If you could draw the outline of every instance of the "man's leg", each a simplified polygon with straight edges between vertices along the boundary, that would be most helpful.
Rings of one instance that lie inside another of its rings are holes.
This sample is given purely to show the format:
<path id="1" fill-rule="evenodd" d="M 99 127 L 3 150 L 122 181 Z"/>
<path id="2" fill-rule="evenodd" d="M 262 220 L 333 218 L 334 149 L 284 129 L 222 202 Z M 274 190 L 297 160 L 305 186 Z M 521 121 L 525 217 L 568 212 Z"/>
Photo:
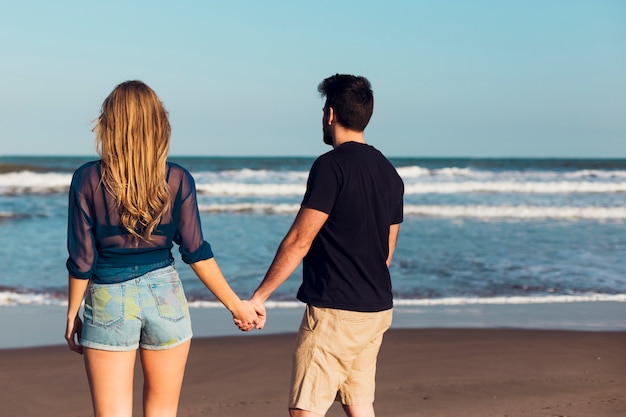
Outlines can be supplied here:
<path id="1" fill-rule="evenodd" d="M 309 411 L 298 409 L 291 408 L 289 409 L 290 415 L 292 417 L 324 417 L 323 415 L 314 413 Z"/>
<path id="2" fill-rule="evenodd" d="M 334 327 L 339 321 L 335 319 L 336 311 L 329 309 L 321 309 L 307 305 L 300 327 L 292 360 L 292 371 L 288 407 L 291 416 L 302 417 L 324 416 L 326 412 L 335 400 L 338 384 L 345 376 L 346 371 L 342 370 L 339 355 L 333 353 L 338 347 L 334 342 L 337 338 L 336 333 L 343 334 Z"/>
<path id="3" fill-rule="evenodd" d="M 372 404 L 368 405 L 360 405 L 356 406 L 352 405 L 342 405 L 345 412 L 348 417 L 375 417 L 374 409 Z M 290 415 L 292 417 L 323 417 L 323 415 L 317 414 L 309 411 L 297 409 L 289 409 Z"/>
<path id="4" fill-rule="evenodd" d="M 350 371 L 348 376 L 340 387 L 340 397 L 344 411 L 348 417 L 375 417 L 374 407 L 375 381 L 378 354 L 382 343 L 384 334 L 390 326 L 392 318 L 392 311 L 390 310 L 374 314 L 371 324 L 372 338 L 367 345 L 352 362 Z"/>
<path id="5" fill-rule="evenodd" d="M 375 417 L 374 409 L 373 404 L 368 405 L 343 405 L 343 409 L 348 417 Z"/>
<path id="6" fill-rule="evenodd" d="M 344 411 L 348 417 L 375 417 L 373 403 L 365 403 L 373 400 L 375 388 L 375 375 L 376 371 L 377 357 L 382 341 L 382 335 L 370 343 L 370 344 L 354 362 L 349 376 L 340 389 L 344 395 L 342 399 L 342 406 Z M 354 402 L 360 403 L 360 405 L 351 405 L 343 403 L 344 401 L 349 403 Z"/>

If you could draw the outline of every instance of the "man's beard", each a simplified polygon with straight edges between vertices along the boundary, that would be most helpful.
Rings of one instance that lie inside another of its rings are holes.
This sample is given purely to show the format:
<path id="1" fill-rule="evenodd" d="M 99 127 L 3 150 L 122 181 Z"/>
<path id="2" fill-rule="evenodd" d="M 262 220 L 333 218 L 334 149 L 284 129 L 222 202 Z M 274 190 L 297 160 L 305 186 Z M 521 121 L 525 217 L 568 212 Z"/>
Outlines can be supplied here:
<path id="1" fill-rule="evenodd" d="M 327 128 L 323 128 L 323 142 L 328 145 L 332 146 L 333 144 L 333 139 L 329 132 Z"/>

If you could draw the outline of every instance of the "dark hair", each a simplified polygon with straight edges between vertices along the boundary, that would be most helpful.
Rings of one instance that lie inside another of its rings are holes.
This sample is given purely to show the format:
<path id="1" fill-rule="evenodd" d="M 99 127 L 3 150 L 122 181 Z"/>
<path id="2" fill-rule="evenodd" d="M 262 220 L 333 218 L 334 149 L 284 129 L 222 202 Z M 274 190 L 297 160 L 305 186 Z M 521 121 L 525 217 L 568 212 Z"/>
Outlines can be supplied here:
<path id="1" fill-rule="evenodd" d="M 370 82 L 365 77 L 342 74 L 337 74 L 323 80 L 318 86 L 318 90 L 321 95 L 326 97 L 325 111 L 332 107 L 339 124 L 348 129 L 362 132 L 368 124 L 373 112 L 374 100 Z"/>

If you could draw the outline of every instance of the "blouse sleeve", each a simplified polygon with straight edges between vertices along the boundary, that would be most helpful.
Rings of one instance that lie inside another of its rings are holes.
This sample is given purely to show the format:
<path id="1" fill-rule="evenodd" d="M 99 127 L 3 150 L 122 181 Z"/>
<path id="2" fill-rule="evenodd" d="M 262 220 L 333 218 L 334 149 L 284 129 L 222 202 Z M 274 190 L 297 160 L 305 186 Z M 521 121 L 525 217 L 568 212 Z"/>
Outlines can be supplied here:
<path id="1" fill-rule="evenodd" d="M 68 271 L 73 277 L 81 279 L 90 279 L 95 266 L 97 253 L 93 233 L 93 220 L 90 214 L 90 202 L 89 196 L 82 191 L 90 188 L 86 185 L 79 169 L 74 174 L 71 182 L 68 199 L 68 223 L 67 244 L 69 255 L 66 264 Z"/>
<path id="2" fill-rule="evenodd" d="M 178 225 L 174 240 L 178 244 L 182 260 L 186 263 L 191 264 L 203 260 L 213 258 L 213 253 L 210 244 L 204 240 L 201 226 L 201 222 L 198 208 L 195 184 L 192 176 L 185 170 L 183 175 L 179 192 L 180 202 L 180 211 L 178 219 Z"/>

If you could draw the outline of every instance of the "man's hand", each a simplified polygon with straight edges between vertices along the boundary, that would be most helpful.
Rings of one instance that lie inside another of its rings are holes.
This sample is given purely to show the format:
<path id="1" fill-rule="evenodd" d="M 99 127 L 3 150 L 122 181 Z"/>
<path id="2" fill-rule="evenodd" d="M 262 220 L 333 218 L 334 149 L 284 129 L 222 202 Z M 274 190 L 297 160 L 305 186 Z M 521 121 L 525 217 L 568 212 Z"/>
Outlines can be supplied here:
<path id="1" fill-rule="evenodd" d="M 249 302 L 253 307 L 256 311 L 258 320 L 256 324 L 256 328 L 260 330 L 263 329 L 266 322 L 267 316 L 266 314 L 265 303 L 253 297 Z"/>
<path id="2" fill-rule="evenodd" d="M 253 322 L 249 321 L 244 321 L 233 316 L 233 322 L 240 330 L 245 331 L 249 331 L 256 327 L 259 330 L 263 328 L 265 324 L 266 320 L 266 314 L 264 305 L 261 303 L 251 301 L 243 301 L 250 307 L 255 311 L 257 317 Z"/>

